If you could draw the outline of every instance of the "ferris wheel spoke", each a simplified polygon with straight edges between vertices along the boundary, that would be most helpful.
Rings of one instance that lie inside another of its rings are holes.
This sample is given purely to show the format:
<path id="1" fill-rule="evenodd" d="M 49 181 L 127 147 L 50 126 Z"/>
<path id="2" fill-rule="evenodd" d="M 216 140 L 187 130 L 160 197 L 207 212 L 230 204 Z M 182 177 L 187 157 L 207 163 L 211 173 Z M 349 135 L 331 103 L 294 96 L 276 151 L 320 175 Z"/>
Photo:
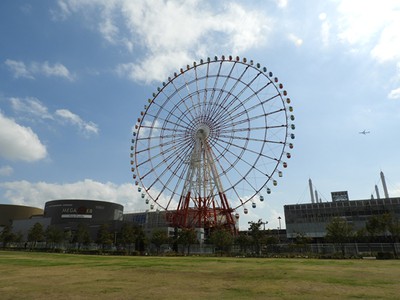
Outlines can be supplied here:
<path id="1" fill-rule="evenodd" d="M 206 115 L 205 113 L 206 111 L 208 100 L 208 82 L 209 78 L 210 64 L 207 64 L 205 76 L 204 90 L 203 88 L 204 93 L 202 105 L 200 105 L 202 109 L 201 110 L 202 121 L 204 121 L 204 119 Z"/>
<path id="2" fill-rule="evenodd" d="M 157 165 L 153 167 L 145 174 L 144 174 L 141 176 L 140 177 L 141 180 L 145 179 L 148 175 L 154 173 L 152 172 L 156 172 L 158 168 L 163 167 L 165 167 L 164 169 L 160 169 L 163 171 L 157 177 L 161 180 L 167 171 L 169 171 L 170 167 L 168 165 L 166 168 L 165 166 L 166 160 L 162 160 L 164 161 L 160 161 Z M 173 160 L 170 163 L 172 167 L 175 163 L 179 163 L 179 156 L 177 156 L 175 155 Z"/>
<path id="3" fill-rule="evenodd" d="M 220 130 L 220 133 L 223 134 L 228 134 L 230 133 L 235 134 L 233 133 L 248 132 L 253 131 L 255 132 L 259 130 L 264 131 L 268 130 L 269 129 L 277 129 L 286 128 L 287 126 L 286 124 L 282 124 L 280 125 L 264 126 L 260 127 L 256 127 L 254 126 L 242 128 L 226 129 Z"/>
<path id="4" fill-rule="evenodd" d="M 251 66 L 247 65 L 244 69 L 243 71 L 238 78 L 230 78 L 233 79 L 234 83 L 230 89 L 226 94 L 226 95 L 221 103 L 218 107 L 218 108 L 214 113 L 214 114 L 219 115 L 224 112 L 220 110 L 223 108 L 225 108 L 226 103 L 228 100 L 233 94 L 233 92 L 236 88 L 241 82 L 243 77 L 249 68 Z M 232 69 L 233 71 L 233 68 Z"/>
<path id="5" fill-rule="evenodd" d="M 183 143 L 185 141 L 189 142 L 189 138 L 184 134 L 180 135 L 172 136 L 172 138 L 166 138 L 160 137 L 154 138 L 150 137 L 142 138 L 137 142 L 147 142 L 147 148 L 143 146 L 137 146 L 137 150 L 139 147 L 138 153 L 140 153 L 146 150 L 150 150 L 176 143 L 177 144 Z"/>
<path id="6" fill-rule="evenodd" d="M 182 96 L 180 92 L 180 91 L 182 88 L 182 86 L 179 90 L 173 81 L 172 81 L 171 83 L 175 90 L 175 91 L 179 98 L 180 99 L 179 104 L 179 105 L 183 103 L 184 107 L 185 107 L 185 111 L 180 110 L 181 113 L 188 118 L 188 120 L 192 119 L 192 121 L 195 117 L 196 116 L 192 114 L 192 109 L 189 108 L 185 100 L 187 98 L 183 96 Z M 192 105 L 191 107 L 193 108 L 195 106 L 193 101 L 189 87 L 185 77 L 185 73 L 184 72 L 181 76 L 183 77 L 184 85 L 186 88 L 188 92 L 187 94 L 191 101 Z"/>
<path id="7" fill-rule="evenodd" d="M 182 112 L 178 117 L 177 115 L 172 113 L 173 112 L 168 112 L 167 119 L 160 116 L 161 110 L 159 110 L 157 115 L 154 115 L 149 112 L 147 114 L 148 116 L 153 118 L 153 120 L 152 124 L 158 123 L 159 125 L 160 121 L 168 122 L 169 124 L 173 124 L 183 128 L 186 126 L 190 126 L 188 125 L 191 124 L 184 120 L 186 115 Z M 164 129 L 162 128 L 164 127 L 156 126 L 151 126 L 147 125 L 142 123 L 141 127 L 148 128 Z M 170 116 L 172 116 L 176 118 L 176 122 L 170 121 L 169 120 Z M 179 123 L 183 121 L 183 124 Z"/>
<path id="8" fill-rule="evenodd" d="M 215 153 L 212 152 L 213 157 L 214 157 L 216 162 L 218 165 L 220 169 L 225 175 L 225 170 L 223 166 L 221 165 L 220 161 L 216 159 Z M 234 185 L 231 181 L 229 176 L 225 176 L 224 179 L 229 183 L 229 187 L 233 187 Z M 235 191 L 237 190 L 234 190 L 235 193 L 238 198 L 239 199 L 240 199 L 240 195 Z M 224 190 L 226 191 L 230 189 L 225 187 Z"/>
<path id="9" fill-rule="evenodd" d="M 169 102 L 171 99 L 171 102 L 174 98 L 176 94 L 179 100 L 175 105 L 174 108 L 176 107 L 178 109 L 182 116 L 185 116 L 185 120 L 186 118 L 190 124 L 190 120 L 192 120 L 194 116 L 192 115 L 190 110 L 185 101 L 185 97 L 181 95 L 181 90 L 183 89 L 183 85 L 178 88 L 174 81 L 171 81 L 170 84 L 172 84 L 174 91 L 171 95 L 167 95 L 164 90 L 164 88 L 162 91 L 166 98 L 165 102 Z M 183 79 L 185 82 L 184 86 L 187 88 L 187 83 L 183 73 Z M 184 106 L 184 110 L 183 111 L 180 107 L 182 104 L 182 102 Z M 190 93 L 186 94 L 191 98 L 191 94 Z M 189 111 L 189 114 L 186 113 Z M 192 103 L 193 105 L 193 100 Z"/>
<path id="10" fill-rule="evenodd" d="M 184 132 L 180 134 L 172 134 L 164 135 L 163 137 L 164 139 L 179 138 L 184 137 L 187 135 Z M 139 137 L 138 136 L 137 141 L 139 141 L 156 140 L 154 137 L 146 136 L 148 137 Z M 173 129 L 172 128 L 167 131 L 173 131 Z M 157 137 L 157 139 L 162 139 L 159 137 Z"/>
<path id="11" fill-rule="evenodd" d="M 195 105 L 195 101 L 193 99 L 192 95 L 192 91 L 191 91 L 188 83 L 186 79 L 185 73 L 184 72 L 183 76 L 185 83 L 186 88 L 188 93 L 187 93 L 191 102 L 192 106 L 191 106 L 195 112 L 195 116 L 199 115 L 200 114 L 196 111 L 197 109 L 197 105 Z M 192 115 L 190 110 L 189 114 L 190 113 Z M 184 103 L 186 104 L 185 101 Z M 197 81 L 196 82 L 197 84 Z"/>
<path id="12" fill-rule="evenodd" d="M 173 190 L 171 196 L 168 201 L 167 203 L 167 207 L 169 207 L 172 201 L 174 196 L 177 195 L 178 195 L 178 190 L 181 186 L 182 185 L 180 180 L 177 180 L 177 181 Z M 189 168 L 189 164 L 185 164 L 180 174 L 185 174 Z M 177 175 L 177 173 L 172 173 L 175 175 Z M 172 180 L 172 177 L 169 179 Z"/>
<path id="13" fill-rule="evenodd" d="M 225 79 L 223 83 L 221 89 L 220 87 L 219 92 L 218 94 L 215 102 L 216 104 L 219 103 L 220 99 L 221 99 L 226 87 L 228 83 L 232 78 L 231 76 L 234 69 L 236 65 L 236 61 L 235 63 L 234 61 L 229 71 L 229 74 L 225 75 L 224 74 Z M 218 108 L 218 105 L 214 105 L 214 109 L 210 111 L 211 116 L 212 115 L 216 112 L 213 111 L 217 108 Z"/>
<path id="14" fill-rule="evenodd" d="M 250 167 L 248 171 L 245 175 L 241 175 L 244 173 L 241 171 L 240 171 L 236 168 L 236 164 L 232 164 L 232 162 L 226 161 L 231 164 L 230 167 L 231 169 L 235 170 L 237 174 L 238 174 L 243 177 L 234 185 L 235 185 L 244 180 L 245 181 L 250 185 L 252 189 L 256 191 L 257 189 L 253 187 L 253 186 L 246 178 L 252 169 L 255 169 L 255 166 L 251 164 L 247 161 L 245 160 L 241 160 L 241 158 L 244 152 L 239 156 L 234 153 L 227 148 L 226 150 L 233 156 L 236 157 L 237 162 L 239 160 Z M 221 157 L 226 160 L 226 157 L 224 156 Z M 261 173 L 261 174 L 266 175 L 266 174 Z M 217 162 L 218 163 L 219 163 L 218 159 Z M 244 151 L 246 150 L 244 149 L 243 149 Z"/>
<path id="15" fill-rule="evenodd" d="M 266 100 L 256 104 L 257 105 L 253 105 L 253 106 L 246 109 L 246 113 L 248 113 L 260 107 L 260 106 L 263 107 L 263 105 L 267 102 L 272 100 L 280 96 L 280 94 L 277 94 L 271 97 Z M 276 113 L 281 112 L 286 110 L 286 108 L 281 108 L 281 109 L 270 112 L 265 114 L 265 116 L 271 115 Z M 233 118 L 237 118 L 244 114 L 244 112 L 241 112 L 233 116 Z"/>
<path id="16" fill-rule="evenodd" d="M 258 95 L 256 91 L 254 94 L 252 94 L 242 101 L 235 106 L 230 109 L 229 113 L 231 116 L 231 118 L 237 118 L 247 113 L 248 113 L 258 107 L 263 107 L 265 103 L 266 103 L 281 95 L 279 93 L 274 95 L 271 97 L 260 102 L 258 102 L 254 105 L 250 107 L 243 110 L 240 110 L 241 107 L 245 107 L 246 103 Z M 240 111 L 236 114 L 232 114 L 234 113 L 239 110 Z M 264 88 L 270 84 L 270 83 L 266 85 L 265 84 Z M 259 91 L 263 90 L 261 88 Z"/>
<path id="17" fill-rule="evenodd" d="M 257 156 L 265 158 L 272 161 L 273 162 L 279 162 L 279 158 L 274 157 L 269 155 L 264 154 L 261 149 L 259 152 L 253 150 L 249 148 L 246 148 L 242 146 L 240 146 L 235 143 L 229 143 L 229 146 L 232 147 L 236 148 L 242 151 L 246 151 Z M 242 157 L 240 157 L 235 154 L 236 152 L 229 150 L 229 147 L 226 151 L 233 155 L 234 156 L 238 157 L 239 159 Z M 255 166 L 255 162 L 253 165 L 261 174 L 264 174 L 268 176 L 267 174 L 256 167 Z M 225 158 L 224 154 L 223 156 L 222 154 L 221 157 Z"/>
<path id="18" fill-rule="evenodd" d="M 185 131 L 183 130 L 179 130 L 177 129 L 174 131 L 174 128 L 165 128 L 159 127 L 143 126 L 143 129 L 150 129 L 161 130 L 170 132 L 177 132 L 177 134 L 164 135 L 166 136 L 164 137 L 176 137 L 185 136 Z M 161 137 L 156 136 L 152 135 L 149 135 L 145 136 L 139 136 L 135 139 L 138 141 L 146 141 L 150 139 L 160 139 Z"/>
<path id="19" fill-rule="evenodd" d="M 223 61 L 222 60 L 219 64 L 217 73 L 216 74 L 209 77 L 214 79 L 214 84 L 212 89 L 211 90 L 211 96 L 208 102 L 207 102 L 208 104 L 206 108 L 206 112 L 210 115 L 210 111 L 212 108 L 214 104 L 214 102 L 215 92 L 219 89 L 217 88 L 220 77 L 221 68 L 222 68 Z M 208 74 L 207 75 L 208 77 Z"/>
<path id="20" fill-rule="evenodd" d="M 171 140 L 168 142 L 162 143 L 158 143 L 152 146 L 145 148 L 136 151 L 137 154 L 142 154 L 140 153 L 145 152 L 153 150 L 158 149 L 161 147 L 165 147 L 171 145 L 173 145 L 172 146 L 169 151 L 172 150 L 173 150 L 174 147 L 178 148 L 178 150 L 182 149 L 186 149 L 188 145 L 190 145 L 189 141 L 184 139 L 181 141 L 182 140 L 177 140 L 175 141 Z M 163 152 L 158 151 L 156 155 L 148 159 L 148 161 L 159 157 L 163 155 Z"/>
<path id="21" fill-rule="evenodd" d="M 251 149 L 247 148 L 246 147 L 246 151 L 247 151 L 253 154 L 258 155 L 265 158 L 273 161 L 278 162 L 279 160 L 278 158 L 267 155 L 265 155 L 265 154 L 261 152 L 263 151 L 257 152 Z M 243 149 L 243 147 L 236 145 L 238 144 L 232 143 L 231 146 L 236 148 Z"/>
<path id="22" fill-rule="evenodd" d="M 173 180 L 174 176 L 169 176 L 167 180 L 162 186 L 162 188 L 159 192 L 155 198 L 157 201 L 159 198 L 164 192 L 167 189 L 171 191 L 168 187 L 172 180 Z M 183 160 L 181 160 L 178 164 L 176 168 L 172 171 L 172 175 L 178 176 L 176 175 L 178 175 L 177 171 L 183 166 L 183 170 L 179 173 L 183 173 L 186 172 L 187 167 L 185 167 L 185 164 Z M 180 181 L 178 180 L 174 190 L 172 193 L 170 198 L 167 203 L 166 207 L 170 207 L 169 206 L 175 194 L 175 190 L 178 188 Z M 160 175 L 157 179 L 157 181 L 161 181 L 158 179 L 162 177 Z M 165 169 L 165 171 L 169 170 L 170 169 Z"/>
<path id="23" fill-rule="evenodd" d="M 230 123 L 226 122 L 226 123 L 224 126 L 220 127 L 221 132 L 224 132 L 224 128 L 226 131 L 226 128 L 233 128 L 236 126 L 238 126 L 247 123 L 251 123 L 251 121 L 256 121 L 254 120 L 265 118 L 272 115 L 285 111 L 285 109 L 280 109 L 269 113 L 261 114 L 246 118 L 242 119 L 240 119 L 237 121 Z M 240 115 L 242 116 L 237 116 L 233 119 L 238 119 L 238 118 L 243 116 L 244 114 Z M 258 128 L 252 126 L 251 129 Z M 268 127 L 263 127 L 260 128 L 270 128 L 267 126 Z M 250 128 L 246 128 L 245 131 L 246 129 L 250 130 Z M 283 126 L 286 126 L 284 123 Z"/>
<path id="24" fill-rule="evenodd" d="M 230 150 L 230 147 L 225 148 L 226 151 L 228 152 L 233 156 L 237 158 L 237 160 L 241 160 L 242 157 L 245 152 L 248 151 L 258 156 L 262 155 L 262 153 L 251 150 L 251 149 L 239 146 L 238 145 L 234 143 L 231 143 L 228 145 L 236 148 L 241 150 L 242 155 L 237 155 L 236 152 Z M 254 164 L 250 164 L 249 162 L 245 160 L 246 161 L 242 161 L 246 164 L 257 170 L 261 174 L 269 176 L 264 172 L 260 170 L 260 169 L 255 166 L 257 161 L 254 162 Z M 225 160 L 226 159 L 224 155 L 222 156 Z M 269 157 L 267 157 L 271 159 L 273 158 Z M 276 162 L 276 159 L 272 159 L 275 160 Z"/>
<path id="25" fill-rule="evenodd" d="M 249 88 L 251 91 L 251 86 L 262 73 L 260 72 L 259 71 L 249 83 L 241 82 L 244 86 L 242 90 L 234 97 L 232 97 L 231 101 L 224 107 L 229 108 L 227 107 L 231 108 L 235 101 L 237 101 L 238 98 L 239 100 L 242 94 L 244 94 Z M 246 99 L 247 101 L 255 96 L 256 95 L 252 93 L 252 95 Z M 240 107 L 240 104 L 237 106 Z M 243 102 L 242 106 L 244 104 Z M 241 100 L 240 102 L 242 102 Z"/>
<path id="26" fill-rule="evenodd" d="M 184 166 L 184 161 L 180 156 L 176 156 L 170 164 L 170 165 L 165 168 L 157 177 L 155 181 L 151 184 L 149 185 L 149 189 L 151 189 L 154 185 L 155 183 L 160 182 L 161 182 L 161 178 L 165 175 L 168 170 L 169 172 L 176 163 L 177 165 L 177 167 L 176 167 L 174 172 L 172 172 L 174 175 L 178 173 L 176 172 L 183 164 Z M 161 193 L 157 196 L 157 200 L 159 196 L 164 190 L 167 187 L 164 183 L 163 188 L 165 188 L 159 192 Z M 169 181 L 172 180 L 173 177 L 169 176 L 167 182 L 171 182 Z M 141 181 L 143 178 L 145 177 L 141 177 Z M 148 175 L 147 173 L 146 177 Z"/>
<path id="27" fill-rule="evenodd" d="M 194 69 L 195 77 L 196 92 L 197 100 L 197 107 L 199 107 L 199 111 L 198 115 L 201 115 L 202 105 L 200 94 L 199 91 L 202 89 L 199 86 L 199 82 L 200 80 L 197 73 L 197 69 L 195 65 Z"/>
<path id="28" fill-rule="evenodd" d="M 245 137 L 235 136 L 235 139 L 249 141 L 265 143 L 270 143 L 283 144 L 285 143 L 281 141 L 267 140 L 269 139 L 252 138 Z M 220 135 L 220 137 L 227 138 L 229 138 L 229 136 L 224 135 Z"/>

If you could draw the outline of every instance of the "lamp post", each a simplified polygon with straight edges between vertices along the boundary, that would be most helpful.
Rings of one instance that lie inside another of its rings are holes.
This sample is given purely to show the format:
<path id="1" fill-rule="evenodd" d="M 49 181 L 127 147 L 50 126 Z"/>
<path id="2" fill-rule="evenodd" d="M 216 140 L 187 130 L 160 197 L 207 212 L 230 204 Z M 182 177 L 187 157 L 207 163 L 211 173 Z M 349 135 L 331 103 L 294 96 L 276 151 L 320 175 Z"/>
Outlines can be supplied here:
<path id="1" fill-rule="evenodd" d="M 265 227 L 268 223 L 268 221 L 263 222 L 262 219 L 259 219 L 258 223 L 261 225 L 263 225 L 263 231 L 265 231 Z"/>
<path id="2" fill-rule="evenodd" d="M 281 223 L 281 218 L 279 215 L 278 220 L 279 224 L 278 231 L 278 241 L 280 244 L 280 237 Z"/>

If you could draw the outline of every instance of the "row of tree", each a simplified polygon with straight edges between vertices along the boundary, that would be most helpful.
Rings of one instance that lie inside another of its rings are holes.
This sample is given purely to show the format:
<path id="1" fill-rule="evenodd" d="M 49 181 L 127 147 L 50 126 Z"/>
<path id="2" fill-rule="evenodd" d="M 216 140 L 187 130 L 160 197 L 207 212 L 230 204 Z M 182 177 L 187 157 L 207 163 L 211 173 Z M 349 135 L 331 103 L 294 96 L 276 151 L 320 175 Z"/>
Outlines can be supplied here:
<path id="1" fill-rule="evenodd" d="M 159 253 L 162 245 L 169 244 L 171 248 L 177 250 L 179 244 L 190 253 L 190 245 L 197 243 L 197 235 L 195 230 L 189 229 L 184 229 L 176 232 L 175 236 L 170 238 L 165 229 L 158 229 L 154 230 L 150 238 L 146 237 L 142 227 L 127 223 L 122 224 L 120 230 L 113 232 L 110 228 L 109 224 L 105 223 L 100 226 L 97 232 L 97 236 L 95 240 L 91 239 L 88 226 L 86 224 L 80 223 L 75 231 L 65 231 L 58 227 L 50 225 L 45 229 L 41 223 L 35 223 L 28 231 L 27 239 L 24 241 L 22 233 L 14 233 L 11 226 L 5 226 L 0 234 L 0 241 L 5 249 L 12 243 L 21 244 L 25 243 L 25 247 L 36 248 L 38 243 L 45 243 L 47 248 L 53 249 L 65 243 L 74 244 L 78 250 L 95 243 L 103 250 L 107 249 L 111 246 L 124 250 L 130 253 L 132 251 L 146 252 L 151 243 L 156 249 L 157 253 Z"/>
<path id="2" fill-rule="evenodd" d="M 96 239 L 91 239 L 87 225 L 80 223 L 75 231 L 65 231 L 55 226 L 48 226 L 45 230 L 40 223 L 36 223 L 29 231 L 25 245 L 34 248 L 38 242 L 45 242 L 48 248 L 55 248 L 64 243 L 74 243 L 78 250 L 95 242 L 103 251 L 112 245 L 131 254 L 131 251 L 147 252 L 152 245 L 158 255 L 163 245 L 168 245 L 168 249 L 177 252 L 179 247 L 186 253 L 190 253 L 190 245 L 198 243 L 196 231 L 191 229 L 176 230 L 172 238 L 165 229 L 155 229 L 150 237 L 146 237 L 142 227 L 125 222 L 117 232 L 111 232 L 109 224 L 103 224 L 99 227 Z M 326 228 L 325 241 L 336 245 L 341 249 L 344 256 L 344 244 L 352 242 L 398 242 L 400 235 L 400 221 L 391 214 L 387 213 L 382 215 L 372 216 L 366 223 L 365 228 L 355 230 L 352 225 L 344 218 L 333 218 Z M 235 236 L 228 230 L 222 227 L 213 229 L 206 239 L 205 243 L 213 245 L 217 251 L 222 254 L 230 251 L 233 245 L 236 245 L 241 253 L 251 252 L 259 256 L 267 247 L 279 244 L 279 238 L 269 230 L 261 230 L 262 220 L 250 223 L 248 231 L 242 232 Z M 6 226 L 0 235 L 0 240 L 5 248 L 11 243 L 23 243 L 22 234 L 13 234 L 11 226 Z M 314 242 L 303 233 L 298 233 L 292 245 L 302 246 Z"/>

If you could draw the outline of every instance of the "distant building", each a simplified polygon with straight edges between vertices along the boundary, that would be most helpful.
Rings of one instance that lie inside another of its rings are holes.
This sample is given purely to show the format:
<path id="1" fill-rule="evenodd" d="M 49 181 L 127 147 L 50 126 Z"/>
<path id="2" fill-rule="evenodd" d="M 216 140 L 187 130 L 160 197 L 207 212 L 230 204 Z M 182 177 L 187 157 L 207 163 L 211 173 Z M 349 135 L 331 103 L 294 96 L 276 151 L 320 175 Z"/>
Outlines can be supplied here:
<path id="1" fill-rule="evenodd" d="M 393 214 L 396 218 L 400 219 L 400 198 L 371 199 L 365 200 L 339 201 L 338 198 L 348 197 L 346 193 L 341 192 L 341 194 L 332 194 L 333 202 L 326 202 L 289 205 L 285 205 L 284 208 L 287 236 L 289 238 L 295 238 L 299 233 L 314 238 L 323 238 L 326 234 L 326 226 L 330 223 L 333 218 L 338 217 L 344 218 L 351 224 L 355 230 L 365 228 L 366 223 L 370 217 L 387 213 Z"/>
<path id="2" fill-rule="evenodd" d="M 119 204 L 111 202 L 94 200 L 80 199 L 63 199 L 45 202 L 44 217 L 51 219 L 50 225 L 56 226 L 66 231 L 76 232 L 79 224 L 83 224 L 87 226 L 91 239 L 96 240 L 99 227 L 106 222 L 109 226 L 110 232 L 116 233 L 120 228 L 123 218 L 123 206 Z"/>
<path id="3" fill-rule="evenodd" d="M 0 227 L 5 227 L 3 226 L 11 225 L 13 220 L 29 219 L 33 216 L 38 215 L 43 215 L 43 209 L 38 208 L 34 207 L 18 205 L 6 204 L 0 204 Z"/>

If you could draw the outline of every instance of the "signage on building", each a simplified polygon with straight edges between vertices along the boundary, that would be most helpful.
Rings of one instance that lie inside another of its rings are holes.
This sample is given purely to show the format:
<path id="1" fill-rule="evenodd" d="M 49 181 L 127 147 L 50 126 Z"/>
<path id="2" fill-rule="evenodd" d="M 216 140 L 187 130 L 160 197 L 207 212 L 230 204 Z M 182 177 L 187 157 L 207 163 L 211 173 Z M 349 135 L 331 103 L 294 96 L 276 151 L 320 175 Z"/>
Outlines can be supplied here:
<path id="1" fill-rule="evenodd" d="M 87 208 L 82 206 L 78 208 L 77 208 L 72 207 L 64 208 L 62 210 L 61 218 L 68 218 L 81 219 L 79 218 L 86 219 L 91 219 L 92 217 L 93 210 L 91 208 Z"/>
<path id="2" fill-rule="evenodd" d="M 348 192 L 346 191 L 339 191 L 335 192 L 331 192 L 332 201 L 334 202 L 343 201 L 349 201 Z"/>

